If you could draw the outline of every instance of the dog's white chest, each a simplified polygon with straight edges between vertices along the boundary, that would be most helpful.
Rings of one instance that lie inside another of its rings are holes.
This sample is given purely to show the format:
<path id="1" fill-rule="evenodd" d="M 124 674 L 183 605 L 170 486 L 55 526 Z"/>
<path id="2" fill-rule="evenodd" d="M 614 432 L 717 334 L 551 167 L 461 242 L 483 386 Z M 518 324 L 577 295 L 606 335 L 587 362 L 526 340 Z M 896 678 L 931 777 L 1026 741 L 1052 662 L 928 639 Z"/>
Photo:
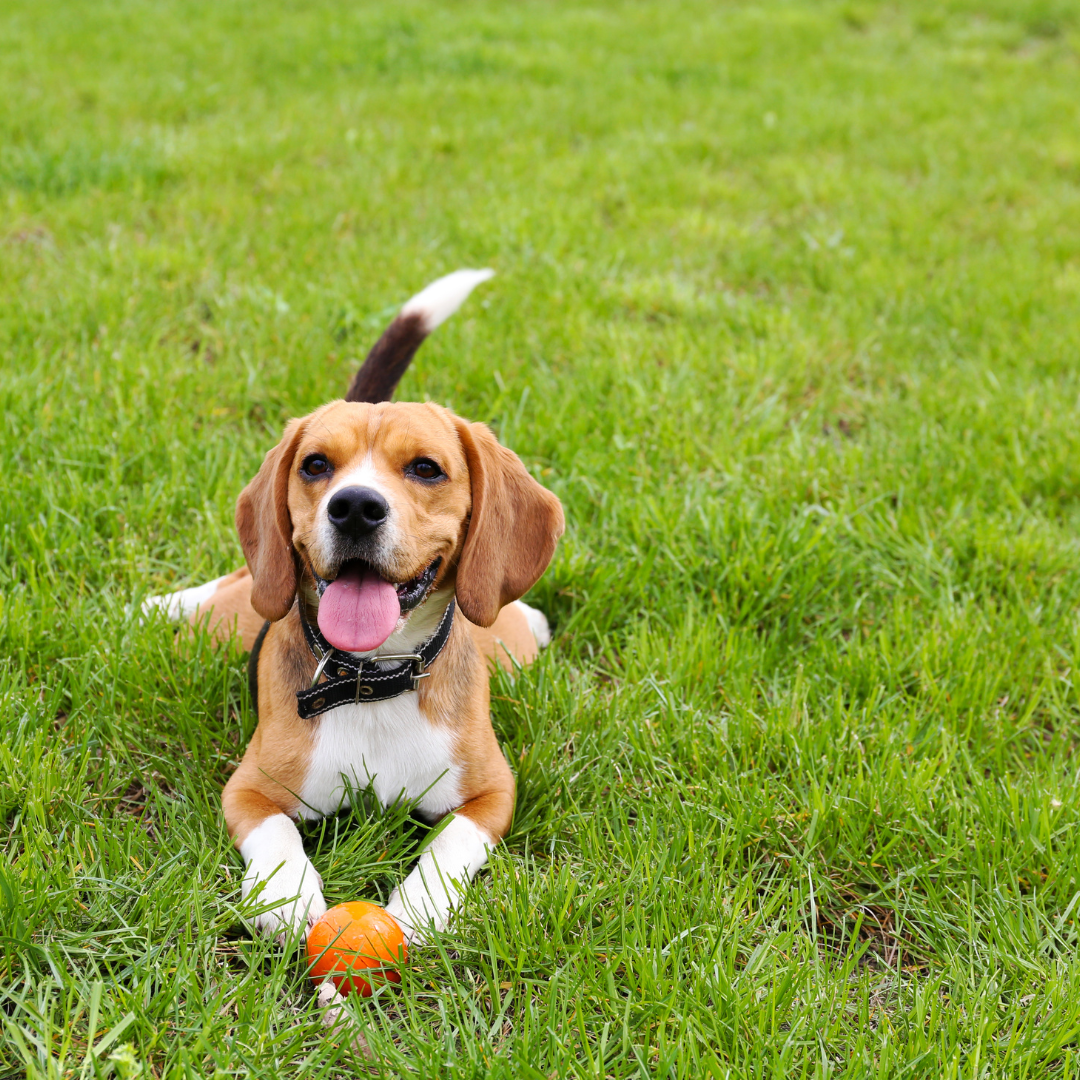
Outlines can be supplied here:
<path id="1" fill-rule="evenodd" d="M 321 716 L 306 777 L 301 792 L 300 816 L 311 819 L 335 812 L 349 803 L 349 789 L 362 790 L 370 784 L 383 806 L 402 799 L 417 800 L 419 810 L 438 818 L 459 805 L 459 769 L 454 759 L 454 737 L 451 732 L 431 724 L 420 711 L 417 694 L 409 693 L 384 702 L 341 706 Z"/>

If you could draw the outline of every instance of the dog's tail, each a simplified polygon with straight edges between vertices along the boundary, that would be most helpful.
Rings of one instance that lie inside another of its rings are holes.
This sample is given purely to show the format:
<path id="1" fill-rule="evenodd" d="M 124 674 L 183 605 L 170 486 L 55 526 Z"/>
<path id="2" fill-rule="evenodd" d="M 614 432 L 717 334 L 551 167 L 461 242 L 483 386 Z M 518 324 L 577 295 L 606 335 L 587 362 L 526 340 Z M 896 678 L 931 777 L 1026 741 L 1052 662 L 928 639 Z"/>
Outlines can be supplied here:
<path id="1" fill-rule="evenodd" d="M 436 280 L 406 302 L 396 317 L 373 347 L 355 376 L 344 399 L 351 402 L 378 402 L 390 400 L 418 348 L 430 333 L 458 310 L 475 286 L 494 276 L 494 270 L 461 269 Z"/>

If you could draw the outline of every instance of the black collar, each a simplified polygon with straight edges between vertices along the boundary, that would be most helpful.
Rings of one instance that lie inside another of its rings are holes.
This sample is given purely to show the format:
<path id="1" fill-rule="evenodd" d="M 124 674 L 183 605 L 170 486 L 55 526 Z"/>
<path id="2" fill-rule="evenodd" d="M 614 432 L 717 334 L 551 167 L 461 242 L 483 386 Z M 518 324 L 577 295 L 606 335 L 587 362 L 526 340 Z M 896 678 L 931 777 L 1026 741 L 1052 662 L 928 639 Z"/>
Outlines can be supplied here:
<path id="1" fill-rule="evenodd" d="M 317 628 L 308 622 L 300 604 L 300 619 L 309 648 L 319 662 L 310 689 L 297 692 L 297 712 L 302 719 L 309 719 L 345 704 L 384 701 L 418 689 L 420 681 L 431 674 L 426 669 L 442 651 L 450 635 L 456 602 L 452 599 L 432 636 L 414 653 L 359 658 L 334 649 Z M 389 668 L 378 666 L 387 660 L 400 662 Z M 319 681 L 325 675 L 325 681 Z"/>

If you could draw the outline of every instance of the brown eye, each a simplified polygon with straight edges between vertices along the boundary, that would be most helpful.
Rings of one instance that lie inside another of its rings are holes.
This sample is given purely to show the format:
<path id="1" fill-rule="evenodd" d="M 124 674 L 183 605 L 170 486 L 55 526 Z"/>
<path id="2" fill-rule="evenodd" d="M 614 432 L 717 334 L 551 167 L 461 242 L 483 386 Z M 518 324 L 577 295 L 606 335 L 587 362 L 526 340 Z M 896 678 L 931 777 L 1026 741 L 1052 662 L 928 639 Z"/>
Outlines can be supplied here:
<path id="1" fill-rule="evenodd" d="M 323 475 L 331 471 L 331 466 L 326 458 L 317 454 L 306 457 L 301 466 L 301 472 L 308 477 L 315 477 Z"/>
<path id="2" fill-rule="evenodd" d="M 438 480 L 445 475 L 441 469 L 434 461 L 424 458 L 419 458 L 410 464 L 406 470 L 407 474 L 426 481 Z"/>

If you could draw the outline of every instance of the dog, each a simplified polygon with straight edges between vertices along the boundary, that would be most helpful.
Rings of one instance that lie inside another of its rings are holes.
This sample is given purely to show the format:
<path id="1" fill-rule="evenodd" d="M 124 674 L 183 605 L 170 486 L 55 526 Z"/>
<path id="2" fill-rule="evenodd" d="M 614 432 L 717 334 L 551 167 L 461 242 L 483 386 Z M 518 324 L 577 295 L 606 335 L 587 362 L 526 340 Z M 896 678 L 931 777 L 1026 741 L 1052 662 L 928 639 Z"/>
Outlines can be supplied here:
<path id="1" fill-rule="evenodd" d="M 565 526 L 561 504 L 483 424 L 469 423 L 437 404 L 389 401 L 418 346 L 490 271 L 459 271 L 433 283 L 406 304 L 365 360 L 346 397 L 291 421 L 237 501 L 236 524 L 247 565 L 220 579 L 145 602 L 173 617 L 205 622 L 221 641 L 236 633 L 251 654 L 250 668 L 259 722 L 241 762 L 225 786 L 222 802 L 227 828 L 244 861 L 243 896 L 259 900 L 258 930 L 284 938 L 305 930 L 326 911 L 319 874 L 306 855 L 296 823 L 337 812 L 357 790 L 371 789 L 384 806 L 407 800 L 419 816 L 438 827 L 415 867 L 385 905 L 412 943 L 444 928 L 463 891 L 510 827 L 515 801 L 514 778 L 497 742 L 489 716 L 489 664 L 526 664 L 551 640 L 546 618 L 519 600 L 544 574 Z"/>

